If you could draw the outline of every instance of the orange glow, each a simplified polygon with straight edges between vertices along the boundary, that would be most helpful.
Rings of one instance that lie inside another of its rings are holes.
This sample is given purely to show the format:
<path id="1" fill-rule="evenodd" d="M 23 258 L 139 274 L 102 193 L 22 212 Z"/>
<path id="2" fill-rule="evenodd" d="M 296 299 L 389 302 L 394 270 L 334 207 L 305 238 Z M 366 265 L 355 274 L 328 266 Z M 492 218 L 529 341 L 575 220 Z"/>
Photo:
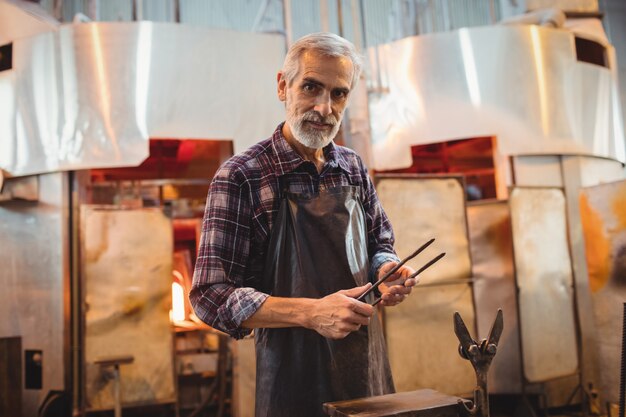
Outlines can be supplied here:
<path id="1" fill-rule="evenodd" d="M 171 321 L 175 322 L 185 320 L 185 311 L 184 292 L 183 287 L 179 284 L 173 281 L 172 286 L 172 302 Z"/>
<path id="2" fill-rule="evenodd" d="M 626 183 L 622 182 L 619 186 L 619 188 L 615 194 L 611 202 L 611 206 L 613 213 L 616 217 L 617 221 L 617 229 L 622 230 L 626 229 Z"/>
<path id="3" fill-rule="evenodd" d="M 608 282 L 611 272 L 611 243 L 605 232 L 605 226 L 600 215 L 592 208 L 585 193 L 581 193 L 580 200 L 581 222 L 582 222 L 588 271 L 590 290 L 594 293 L 602 289 Z"/>

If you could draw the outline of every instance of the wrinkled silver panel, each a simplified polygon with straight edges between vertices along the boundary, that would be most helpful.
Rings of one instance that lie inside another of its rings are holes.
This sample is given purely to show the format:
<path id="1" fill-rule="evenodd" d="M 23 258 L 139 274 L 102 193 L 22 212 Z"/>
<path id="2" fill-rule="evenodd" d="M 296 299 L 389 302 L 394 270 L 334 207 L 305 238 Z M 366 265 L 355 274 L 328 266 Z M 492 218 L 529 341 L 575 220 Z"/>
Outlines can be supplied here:
<path id="1" fill-rule="evenodd" d="M 532 154 L 580 154 L 601 156 L 626 161 L 622 116 L 616 79 L 610 69 L 576 61 L 573 33 L 565 30 L 528 26 L 489 26 L 407 38 L 370 50 L 370 61 L 379 64 L 372 73 L 373 86 L 378 93 L 370 96 L 374 169 L 385 170 L 411 166 L 410 146 L 470 137 L 497 136 L 500 153 L 507 155 Z M 607 44 L 609 56 L 613 49 Z"/>
<path id="2" fill-rule="evenodd" d="M 122 397 L 125 404 L 145 404 L 175 401 L 172 330 L 169 318 L 171 301 L 173 237 L 171 221 L 158 209 L 124 210 L 84 205 L 81 209 L 80 244 L 81 252 L 81 272 L 85 288 L 85 338 L 86 400 L 88 409 L 110 409 L 114 407 L 113 384 L 96 361 L 106 357 L 134 356 L 134 363 L 121 366 Z"/>
<path id="3" fill-rule="evenodd" d="M 489 393 L 522 393 L 521 361 L 517 309 L 510 216 L 508 204 L 504 201 L 479 204 L 468 206 L 467 211 L 474 283 L 474 292 L 479 338 L 486 338 L 491 328 L 496 312 L 499 308 L 503 310 L 504 326 L 497 353 L 489 371 Z"/>
<path id="4" fill-rule="evenodd" d="M 22 336 L 22 349 L 43 350 L 42 364 L 43 388 L 39 390 L 24 390 L 22 395 L 23 401 L 23 416 L 36 416 L 38 408 L 50 389 L 63 390 L 64 386 L 64 346 L 64 332 L 70 330 L 65 327 L 64 310 L 64 284 L 69 265 L 68 183 L 65 174 L 57 173 L 39 176 L 40 188 L 38 203 L 13 201 L 0 204 L 0 327 L 0 337 Z"/>
<path id="5" fill-rule="evenodd" d="M 519 314 L 524 372 L 526 379 L 531 382 L 540 382 L 572 374 L 578 370 L 578 359 L 574 309 L 572 268 L 567 233 L 565 199 L 562 190 L 546 188 L 514 188 L 510 197 L 510 204 L 515 265 L 518 291 Z"/>
<path id="6" fill-rule="evenodd" d="M 431 388 L 450 394 L 470 393 L 476 383 L 471 365 L 460 358 L 457 351 L 458 341 L 454 335 L 452 318 L 454 312 L 459 310 L 473 335 L 475 319 L 471 286 L 466 283 L 417 288 L 401 305 L 385 309 L 385 331 L 393 377 L 398 391 L 407 391 L 423 388 Z M 444 250 L 448 254 L 440 261 L 422 274 L 420 282 L 424 285 L 459 279 L 467 279 L 472 275 L 465 212 L 465 196 L 463 187 L 458 178 L 391 178 L 379 177 L 376 182 L 377 192 L 394 228 L 396 239 L 395 249 L 401 258 L 407 256 L 423 243 L 434 237 L 437 241 L 408 264 L 416 269 Z"/>
<path id="7" fill-rule="evenodd" d="M 282 117 L 281 104 L 276 97 L 275 75 L 282 62 L 284 43 L 280 36 L 220 31 L 174 24 L 142 22 L 138 23 L 83 23 L 64 25 L 57 31 L 19 40 L 13 46 L 14 69 L 0 74 L 0 167 L 14 175 L 85 168 L 137 165 L 148 156 L 148 137 L 216 139 L 234 139 L 235 153 L 269 136 Z"/>
<path id="8" fill-rule="evenodd" d="M 626 298 L 626 180 L 586 188 L 582 191 L 580 201 L 590 288 L 592 293 L 593 309 L 597 333 L 596 343 L 600 364 L 600 389 L 606 400 L 612 403 L 618 403 L 619 399 L 621 343 L 624 305 Z"/>

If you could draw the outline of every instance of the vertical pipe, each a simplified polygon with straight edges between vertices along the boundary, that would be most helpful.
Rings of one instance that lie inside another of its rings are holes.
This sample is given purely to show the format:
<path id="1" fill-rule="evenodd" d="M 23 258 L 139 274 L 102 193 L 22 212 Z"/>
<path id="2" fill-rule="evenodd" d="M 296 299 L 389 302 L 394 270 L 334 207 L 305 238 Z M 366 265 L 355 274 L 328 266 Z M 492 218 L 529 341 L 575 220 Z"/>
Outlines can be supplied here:
<path id="1" fill-rule="evenodd" d="M 443 29 L 444 31 L 448 31 L 452 30 L 452 28 L 450 16 L 450 11 L 449 0 L 443 0 L 442 5 Z"/>
<path id="2" fill-rule="evenodd" d="M 114 415 L 116 417 L 122 417 L 121 404 L 121 400 L 120 387 L 121 383 L 120 378 L 120 363 L 115 363 L 113 368 L 114 390 L 114 402 L 115 406 Z"/>
<path id="3" fill-rule="evenodd" d="M 489 0 L 489 10 L 490 14 L 491 24 L 495 24 L 497 19 L 496 18 L 495 7 L 494 0 Z"/>
<path id="4" fill-rule="evenodd" d="M 73 415 L 84 415 L 85 384 L 84 379 L 84 323 L 82 285 L 80 270 L 79 230 L 80 226 L 80 204 L 85 201 L 83 193 L 85 181 L 86 171 L 70 171 L 69 176 L 69 226 L 70 260 L 69 264 L 70 272 L 71 324 L 72 383 Z"/>
<path id="5" fill-rule="evenodd" d="M 291 12 L 292 14 L 291 5 L 291 0 L 283 0 L 283 13 L 285 33 L 286 45 L 286 50 L 290 47 L 292 43 L 292 21 Z"/>
<path id="6" fill-rule="evenodd" d="M 86 10 L 87 8 L 86 13 L 91 20 L 95 21 L 99 21 L 99 1 L 97 0 L 88 0 L 87 3 Z"/>
<path id="7" fill-rule="evenodd" d="M 181 19 L 180 12 L 180 0 L 173 0 L 174 16 L 174 20 L 176 23 L 180 23 Z"/>
<path id="8" fill-rule="evenodd" d="M 363 28 L 361 27 L 362 17 L 362 11 L 360 8 L 361 2 L 357 0 L 352 0 L 351 3 L 352 27 L 353 27 L 354 43 L 357 50 L 362 53 L 364 49 L 363 32 Z"/>
<path id="9" fill-rule="evenodd" d="M 63 15 L 62 11 L 63 7 L 63 0 L 54 0 L 53 5 L 53 14 L 56 19 L 62 22 L 63 20 Z"/>
<path id="10" fill-rule="evenodd" d="M 143 6 L 143 0 L 134 0 L 134 1 L 136 8 L 136 21 L 140 21 L 144 19 Z"/>
<path id="11" fill-rule="evenodd" d="M 366 28 L 365 7 L 364 0 L 359 0 L 359 6 L 360 26 L 363 45 L 363 52 L 365 56 L 365 51 L 369 45 L 368 44 L 367 33 Z"/>
<path id="12" fill-rule="evenodd" d="M 342 4 L 342 0 L 337 0 L 337 4 L 338 24 L 338 35 L 344 38 L 343 21 Z"/>
<path id="13" fill-rule="evenodd" d="M 626 388 L 626 324 L 626 303 L 624 303 L 624 315 L 622 321 L 622 372 L 620 373 L 619 394 L 619 417 L 624 417 L 624 397 L 626 394 L 623 392 Z"/>
<path id="14" fill-rule="evenodd" d="M 321 28 L 323 32 L 329 32 L 330 30 L 329 17 L 329 13 L 328 0 L 320 0 L 320 10 Z"/>

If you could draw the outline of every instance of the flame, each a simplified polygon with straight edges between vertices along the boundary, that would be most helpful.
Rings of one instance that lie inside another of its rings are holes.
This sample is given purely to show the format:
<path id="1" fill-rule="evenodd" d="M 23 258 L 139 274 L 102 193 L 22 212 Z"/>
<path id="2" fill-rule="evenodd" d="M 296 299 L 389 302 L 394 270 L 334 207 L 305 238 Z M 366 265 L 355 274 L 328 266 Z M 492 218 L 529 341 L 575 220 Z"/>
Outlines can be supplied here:
<path id="1" fill-rule="evenodd" d="M 181 321 L 185 320 L 185 313 L 184 292 L 183 287 L 179 284 L 173 281 L 172 286 L 172 305 L 171 320 L 175 322 L 176 321 Z"/>

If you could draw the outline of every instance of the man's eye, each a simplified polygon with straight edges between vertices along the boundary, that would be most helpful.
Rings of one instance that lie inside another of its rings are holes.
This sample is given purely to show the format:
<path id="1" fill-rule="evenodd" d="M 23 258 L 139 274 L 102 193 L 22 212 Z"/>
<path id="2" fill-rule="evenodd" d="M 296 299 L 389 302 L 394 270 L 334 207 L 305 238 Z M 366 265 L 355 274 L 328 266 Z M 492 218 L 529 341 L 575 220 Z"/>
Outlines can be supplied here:
<path id="1" fill-rule="evenodd" d="M 333 97 L 337 99 L 342 99 L 346 97 L 347 95 L 348 94 L 344 91 L 340 90 L 337 90 L 333 91 Z"/>
<path id="2" fill-rule="evenodd" d="M 304 92 L 311 93 L 315 91 L 316 91 L 317 88 L 318 87 L 313 84 L 304 84 L 303 89 Z"/>

